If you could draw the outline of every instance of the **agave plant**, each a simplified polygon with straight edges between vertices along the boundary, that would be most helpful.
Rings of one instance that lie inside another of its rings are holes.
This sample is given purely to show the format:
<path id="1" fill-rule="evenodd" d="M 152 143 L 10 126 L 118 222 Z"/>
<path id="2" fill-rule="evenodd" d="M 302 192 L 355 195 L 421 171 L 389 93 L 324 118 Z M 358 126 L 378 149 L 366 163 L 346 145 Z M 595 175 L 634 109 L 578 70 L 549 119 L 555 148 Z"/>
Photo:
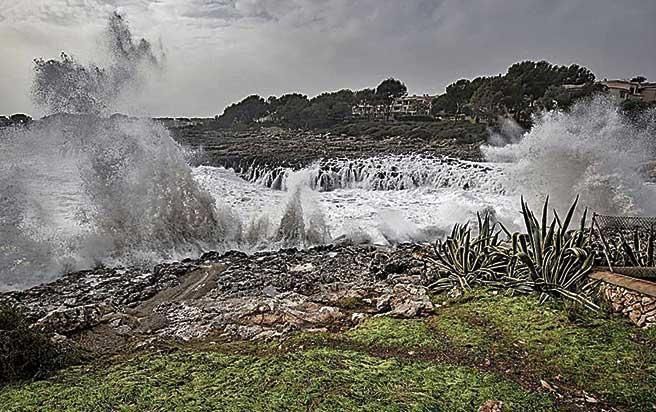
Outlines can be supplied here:
<path id="1" fill-rule="evenodd" d="M 616 231 L 610 236 L 601 237 L 604 252 L 613 266 L 646 267 L 654 267 L 655 262 L 654 237 L 654 230 L 645 231 L 637 228 L 632 230 Z"/>
<path id="2" fill-rule="evenodd" d="M 545 201 L 540 221 L 522 198 L 522 210 L 527 234 L 512 234 L 512 248 L 513 258 L 508 270 L 508 278 L 516 281 L 521 284 L 523 279 L 525 287 L 529 287 L 539 293 L 542 302 L 555 297 L 562 297 L 576 302 L 593 309 L 599 308 L 591 298 L 591 287 L 586 276 L 592 268 L 594 261 L 594 255 L 591 248 L 590 231 L 586 226 L 587 208 L 583 213 L 579 228 L 570 231 L 570 227 L 578 201 L 578 196 L 562 221 L 554 209 L 552 221 L 548 224 L 548 197 Z"/>
<path id="3" fill-rule="evenodd" d="M 434 262 L 441 277 L 430 286 L 438 292 L 457 287 L 465 289 L 480 285 L 524 293 L 539 292 L 541 302 L 556 298 L 564 298 L 594 309 L 598 308 L 591 298 L 591 287 L 586 276 L 593 266 L 594 258 L 591 248 L 590 229 L 586 227 L 587 209 L 583 213 L 578 229 L 569 230 L 578 201 L 578 196 L 562 220 L 554 209 L 552 220 L 548 221 L 549 199 L 545 200 L 540 221 L 525 202 L 521 200 L 526 233 L 511 233 L 500 223 L 491 224 L 489 214 L 482 218 L 478 215 L 478 235 L 473 235 L 468 225 L 456 225 L 444 242 L 437 241 L 434 248 L 436 258 Z M 501 237 L 503 231 L 507 236 Z"/>
<path id="4" fill-rule="evenodd" d="M 471 288 L 476 284 L 497 281 L 502 275 L 508 264 L 508 255 L 502 247 L 501 231 L 499 223 L 492 223 L 490 215 L 486 213 L 484 217 L 477 213 L 478 227 L 477 234 L 473 234 L 469 224 L 460 225 L 456 224 L 451 233 L 444 241 L 437 241 L 434 246 L 435 259 L 433 262 L 437 267 L 440 278 L 430 286 L 433 290 L 442 291 L 458 287 L 465 289 Z"/>

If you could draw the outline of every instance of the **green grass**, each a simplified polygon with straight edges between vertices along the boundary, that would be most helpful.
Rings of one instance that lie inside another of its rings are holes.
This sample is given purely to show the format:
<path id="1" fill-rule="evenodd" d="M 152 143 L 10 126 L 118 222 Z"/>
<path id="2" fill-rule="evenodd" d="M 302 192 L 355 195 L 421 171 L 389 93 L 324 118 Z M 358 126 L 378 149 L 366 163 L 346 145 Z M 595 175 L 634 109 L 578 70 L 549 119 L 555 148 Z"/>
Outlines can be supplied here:
<path id="1" fill-rule="evenodd" d="M 570 320 L 566 311 L 550 305 L 540 305 L 534 297 L 480 296 L 470 301 L 445 307 L 429 322 L 439 331 L 446 334 L 454 345 L 468 347 L 477 352 L 500 358 L 515 358 L 518 366 L 522 361 L 537 378 L 553 381 L 557 377 L 578 388 L 597 394 L 611 403 L 622 405 L 631 410 L 650 410 L 656 403 L 656 353 L 653 349 L 656 342 L 653 331 L 643 332 L 629 324 L 627 320 L 619 318 L 606 318 L 589 314 L 584 319 Z M 517 357 L 520 351 L 526 354 L 522 360 Z"/>
<path id="2" fill-rule="evenodd" d="M 368 320 L 356 328 L 350 331 L 345 334 L 347 341 L 361 345 L 368 346 L 377 346 L 387 348 L 392 348 L 411 351 L 422 350 L 439 350 L 441 345 L 440 341 L 436 339 L 429 329 L 425 321 L 421 319 L 398 319 L 386 317 L 376 317 Z"/>
<path id="3" fill-rule="evenodd" d="M 164 355 L 147 355 L 103 369 L 70 368 L 51 380 L 11 387 L 0 392 L 0 409 L 7 412 L 40 410 L 47 411 L 299 411 L 427 411 L 432 410 L 465 411 L 474 410 L 488 399 L 502 399 L 510 410 L 552 410 L 551 401 L 543 395 L 525 392 L 516 384 L 491 373 L 482 373 L 470 368 L 419 361 L 408 362 L 390 358 L 382 359 L 359 352 L 327 348 L 316 348 L 292 353 L 262 356 L 225 354 L 218 352 L 180 352 Z"/>
<path id="4" fill-rule="evenodd" d="M 540 388 L 540 379 L 556 384 L 567 397 L 580 397 L 581 390 L 622 411 L 653 410 L 656 400 L 656 332 L 636 329 L 624 319 L 577 313 L 551 305 L 539 305 L 535 297 L 491 295 L 480 291 L 468 294 L 461 299 L 444 301 L 434 316 L 422 319 L 371 318 L 356 328 L 343 333 L 303 333 L 281 342 L 184 346 L 172 353 L 144 354 L 134 358 L 65 369 L 49 380 L 15 384 L 0 390 L 0 411 L 166 411 L 170 410 L 275 411 L 357 411 L 466 411 L 475 410 L 487 399 L 502 400 L 508 410 L 580 410 L 576 403 L 553 398 Z"/>

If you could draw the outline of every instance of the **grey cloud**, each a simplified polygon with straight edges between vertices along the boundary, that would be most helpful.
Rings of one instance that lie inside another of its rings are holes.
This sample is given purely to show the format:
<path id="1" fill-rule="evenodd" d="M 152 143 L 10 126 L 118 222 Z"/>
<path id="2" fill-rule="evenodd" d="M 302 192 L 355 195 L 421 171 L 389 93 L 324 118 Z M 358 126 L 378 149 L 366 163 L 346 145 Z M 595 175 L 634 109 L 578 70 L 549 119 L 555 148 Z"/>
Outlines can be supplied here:
<path id="1" fill-rule="evenodd" d="M 406 82 L 412 92 L 440 93 L 447 84 L 462 77 L 502 73 L 511 63 L 525 59 L 544 59 L 560 64 L 578 63 L 588 67 L 601 77 L 625 77 L 640 73 L 656 81 L 656 56 L 651 50 L 656 39 L 656 0 L 617 1 L 613 0 L 225 0 L 133 0 L 129 1 L 91 0 L 27 0 L 39 5 L 32 14 L 19 7 L 0 8 L 6 20 L 0 24 L 0 47 L 6 46 L 2 35 L 8 22 L 19 21 L 14 27 L 20 32 L 32 28 L 43 37 L 49 35 L 52 27 L 73 33 L 67 36 L 52 36 L 52 43 L 79 37 L 78 43 L 58 44 L 52 51 L 74 49 L 89 38 L 91 27 L 78 34 L 80 25 L 91 22 L 100 25 L 108 12 L 116 8 L 124 9 L 130 23 L 140 37 L 157 39 L 160 34 L 168 51 L 169 78 L 148 97 L 148 110 L 161 114 L 215 114 L 229 103 L 252 93 L 267 95 L 297 90 L 310 95 L 326 90 L 372 86 L 386 76 L 397 76 Z M 11 94 L 22 85 L 2 80 L 17 66 L 0 66 L 0 93 L 10 88 Z M 33 41 L 13 36 L 9 46 L 23 50 L 35 47 Z M 0 112 L 10 111 L 11 101 L 0 102 Z M 41 6 L 46 3 L 51 5 L 50 12 Z"/>

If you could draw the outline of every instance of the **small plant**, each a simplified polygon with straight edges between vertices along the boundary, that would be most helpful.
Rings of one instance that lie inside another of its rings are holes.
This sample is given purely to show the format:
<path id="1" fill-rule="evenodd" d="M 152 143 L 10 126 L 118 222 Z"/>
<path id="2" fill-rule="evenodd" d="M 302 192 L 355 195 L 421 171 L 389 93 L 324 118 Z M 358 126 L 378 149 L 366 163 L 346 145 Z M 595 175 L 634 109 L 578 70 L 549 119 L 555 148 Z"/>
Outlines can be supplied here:
<path id="1" fill-rule="evenodd" d="M 441 277 L 430 286 L 437 291 L 443 291 L 458 287 L 464 289 L 468 289 L 477 284 L 496 282 L 503 275 L 508 263 L 508 255 L 502 247 L 502 242 L 500 238 L 501 230 L 496 223 L 492 224 L 489 214 L 482 217 L 478 213 L 478 233 L 474 235 L 468 224 L 462 225 L 456 224 L 451 233 L 444 241 L 437 241 L 433 249 L 436 258 L 434 262 Z"/>
<path id="2" fill-rule="evenodd" d="M 17 310 L 4 306 L 0 306 L 0 384 L 22 379 L 26 379 L 43 376 L 52 371 L 72 363 L 78 356 L 70 349 L 53 343 L 47 335 L 30 328 L 29 323 Z"/>

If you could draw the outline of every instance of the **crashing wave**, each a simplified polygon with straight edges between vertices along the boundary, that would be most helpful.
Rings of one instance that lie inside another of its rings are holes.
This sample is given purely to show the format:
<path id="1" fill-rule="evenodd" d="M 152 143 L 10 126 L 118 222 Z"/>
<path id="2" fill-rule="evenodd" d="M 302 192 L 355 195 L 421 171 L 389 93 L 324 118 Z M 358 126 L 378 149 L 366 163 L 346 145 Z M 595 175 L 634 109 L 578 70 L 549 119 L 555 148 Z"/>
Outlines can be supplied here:
<path id="1" fill-rule="evenodd" d="M 449 188 L 480 191 L 500 194 L 505 191 L 499 179 L 503 172 L 500 166 L 470 162 L 451 158 L 441 158 L 413 155 L 402 156 L 396 155 L 349 160 L 345 159 L 332 159 L 319 161 L 304 170 L 309 188 L 318 191 L 330 191 L 342 189 L 387 190 L 404 190 L 422 187 Z M 289 179 L 295 172 L 291 167 L 269 167 L 265 165 L 253 164 L 241 174 L 251 183 L 278 190 L 287 190 L 289 186 Z"/>
<path id="2" fill-rule="evenodd" d="M 488 161 L 506 163 L 506 172 L 502 177 L 502 184 L 513 194 L 522 195 L 537 206 L 549 195 L 552 204 L 559 210 L 565 209 L 578 193 L 581 197 L 582 203 L 599 213 L 612 214 L 656 214 L 656 187 L 648 182 L 644 172 L 645 165 L 656 159 L 656 111 L 648 112 L 637 122 L 626 117 L 616 103 L 605 97 L 599 96 L 591 101 L 582 101 L 568 112 L 553 111 L 545 113 L 536 119 L 535 126 L 517 142 L 500 147 L 487 146 L 482 149 Z"/>

